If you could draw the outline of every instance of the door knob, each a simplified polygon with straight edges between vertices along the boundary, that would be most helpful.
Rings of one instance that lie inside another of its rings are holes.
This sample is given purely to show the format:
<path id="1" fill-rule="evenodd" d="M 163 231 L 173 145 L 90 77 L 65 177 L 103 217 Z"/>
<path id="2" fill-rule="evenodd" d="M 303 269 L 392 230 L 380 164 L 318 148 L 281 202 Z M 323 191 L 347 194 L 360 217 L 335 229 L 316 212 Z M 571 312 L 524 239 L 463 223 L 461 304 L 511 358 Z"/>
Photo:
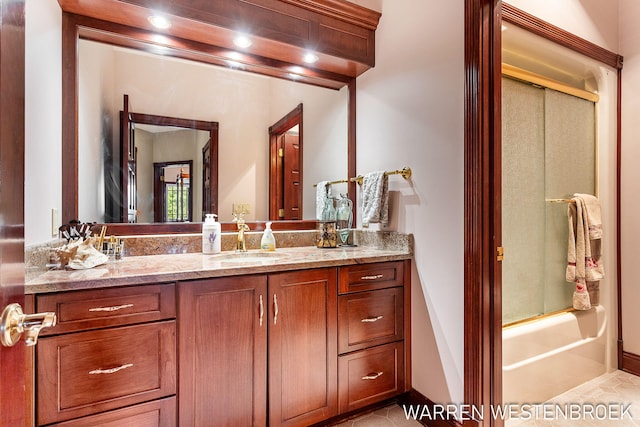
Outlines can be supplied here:
<path id="1" fill-rule="evenodd" d="M 28 346 L 36 345 L 39 332 L 43 328 L 56 326 L 56 314 L 53 312 L 46 312 L 29 315 L 25 315 L 20 304 L 14 303 L 6 306 L 2 313 L 0 324 L 0 341 L 4 347 L 10 347 L 16 344 L 24 332 L 25 336 L 25 344 Z"/>

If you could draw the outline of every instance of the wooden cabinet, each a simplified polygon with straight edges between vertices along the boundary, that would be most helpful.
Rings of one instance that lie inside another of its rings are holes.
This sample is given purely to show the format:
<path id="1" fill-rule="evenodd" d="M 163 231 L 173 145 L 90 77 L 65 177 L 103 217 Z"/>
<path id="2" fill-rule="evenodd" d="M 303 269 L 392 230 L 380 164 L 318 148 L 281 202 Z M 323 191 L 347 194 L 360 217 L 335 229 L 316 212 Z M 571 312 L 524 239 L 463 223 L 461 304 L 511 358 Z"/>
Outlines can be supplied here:
<path id="1" fill-rule="evenodd" d="M 335 268 L 273 274 L 269 276 L 269 291 L 272 307 L 269 317 L 269 426 L 307 426 L 331 417 L 337 414 L 337 350 L 336 333 L 337 311 L 337 280 Z"/>
<path id="2" fill-rule="evenodd" d="M 36 350 L 37 399 L 36 416 L 38 425 L 56 425 L 72 427 L 133 425 L 155 427 L 176 426 L 308 426 L 403 393 L 409 388 L 409 261 L 402 261 L 184 281 L 176 284 L 155 284 L 36 295 L 35 302 L 37 311 L 56 311 L 60 323 L 54 328 L 44 331 Z"/>
<path id="3" fill-rule="evenodd" d="M 180 425 L 193 426 L 305 426 L 337 415 L 337 355 L 336 332 L 337 304 L 337 277 L 336 268 L 293 272 L 181 282 L 178 286 L 179 304 L 178 316 L 180 359 L 179 415 Z M 267 401 L 270 415 L 267 421 Z"/>
<path id="4" fill-rule="evenodd" d="M 409 262 L 400 261 L 350 266 L 340 268 L 340 283 L 338 333 L 338 341 L 340 354 L 338 363 L 339 371 L 339 409 L 342 414 L 397 395 L 408 390 L 408 360 L 406 356 L 410 354 L 409 343 L 405 339 L 409 330 L 408 316 L 409 306 Z"/>
<path id="5" fill-rule="evenodd" d="M 266 425 L 267 385 L 267 361 L 266 357 L 267 331 L 267 279 L 264 275 L 190 281 L 178 283 L 179 306 L 178 314 L 180 359 L 179 366 L 179 425 L 184 426 L 233 426 L 242 427 Z"/>
<path id="6" fill-rule="evenodd" d="M 175 426 L 176 412 L 176 397 L 169 397 L 121 409 L 60 423 L 54 425 L 58 427 L 120 427 L 124 426 L 135 427 L 171 427 Z"/>
<path id="7" fill-rule="evenodd" d="M 39 341 L 36 350 L 36 370 L 37 380 L 36 419 L 39 425 L 75 420 L 66 425 L 95 425 L 97 418 L 114 425 L 135 420 L 141 425 L 171 426 L 175 424 L 175 396 L 156 406 L 146 403 L 176 395 L 175 289 L 173 284 L 127 288 L 115 288 L 36 296 L 37 310 L 55 310 L 60 320 L 60 326 L 50 330 Z M 106 412 L 127 407 L 116 413 Z"/>

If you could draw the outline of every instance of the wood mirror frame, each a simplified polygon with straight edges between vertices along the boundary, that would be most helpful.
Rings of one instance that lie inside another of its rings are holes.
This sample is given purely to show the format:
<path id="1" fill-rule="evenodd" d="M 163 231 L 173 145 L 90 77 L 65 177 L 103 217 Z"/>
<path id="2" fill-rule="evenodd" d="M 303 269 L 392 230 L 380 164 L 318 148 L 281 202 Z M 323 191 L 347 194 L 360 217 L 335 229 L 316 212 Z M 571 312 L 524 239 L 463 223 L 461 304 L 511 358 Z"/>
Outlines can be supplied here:
<path id="1" fill-rule="evenodd" d="M 111 0 L 94 0 L 82 3 L 59 0 L 62 10 L 62 118 L 62 223 L 77 219 L 78 211 L 78 87 L 77 65 L 78 38 L 83 38 L 146 51 L 159 44 L 157 33 L 135 23 L 140 20 L 142 8 Z M 381 14 L 361 7 L 334 0 L 314 0 L 299 8 L 311 13 L 310 22 L 323 28 L 321 20 L 338 18 L 347 25 L 361 30 L 354 40 L 347 43 L 338 51 L 333 47 L 325 47 L 320 56 L 328 61 L 324 69 L 310 69 L 301 81 L 319 86 L 333 88 L 348 87 L 347 164 L 348 177 L 356 176 L 356 77 L 374 65 L 374 34 Z M 203 43 L 202 33 L 195 30 L 191 33 L 179 23 L 182 32 L 177 31 L 183 38 L 172 35 L 163 35 L 161 44 L 171 56 L 219 65 L 224 63 L 225 57 L 232 49 L 225 46 L 224 38 L 229 38 L 230 29 L 204 23 L 198 23 L 198 30 L 206 29 L 207 37 L 214 41 L 220 41 L 219 45 Z M 280 40 L 270 40 L 263 37 L 252 55 L 245 55 L 246 70 L 272 76 L 286 78 L 292 63 L 286 61 L 288 55 L 304 50 L 293 42 L 289 46 Z M 110 233 L 116 235 L 160 234 L 168 233 L 198 233 L 201 229 L 201 223 L 185 223 L 131 224 L 109 224 Z M 315 228 L 316 220 L 297 220 L 293 221 L 277 221 L 272 225 L 274 230 L 298 230 Z M 114 15 L 114 4 L 119 8 L 136 7 L 131 15 L 121 11 Z M 251 223 L 251 229 L 259 231 L 264 229 L 266 220 Z M 356 187 L 354 182 L 348 184 L 348 194 L 353 200 L 356 195 Z M 236 225 L 232 223 L 223 223 L 223 231 L 232 231 Z M 121 20 L 130 25 L 125 25 L 98 18 Z M 330 28 L 343 34 L 348 34 L 344 29 Z M 325 43 L 336 43 L 332 37 L 327 37 Z"/>

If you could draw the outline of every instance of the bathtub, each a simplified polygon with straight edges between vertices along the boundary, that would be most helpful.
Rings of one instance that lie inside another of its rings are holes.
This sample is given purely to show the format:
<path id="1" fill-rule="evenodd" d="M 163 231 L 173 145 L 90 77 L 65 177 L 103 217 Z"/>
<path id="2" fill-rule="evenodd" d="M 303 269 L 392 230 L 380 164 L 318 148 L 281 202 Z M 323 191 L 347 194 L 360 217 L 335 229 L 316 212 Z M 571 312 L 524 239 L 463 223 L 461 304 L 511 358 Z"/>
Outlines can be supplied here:
<path id="1" fill-rule="evenodd" d="M 606 319 L 605 308 L 598 306 L 587 311 L 578 311 L 549 316 L 542 319 L 503 329 L 503 403 L 538 403 L 547 401 L 587 381 L 605 373 L 606 339 L 605 335 Z"/>

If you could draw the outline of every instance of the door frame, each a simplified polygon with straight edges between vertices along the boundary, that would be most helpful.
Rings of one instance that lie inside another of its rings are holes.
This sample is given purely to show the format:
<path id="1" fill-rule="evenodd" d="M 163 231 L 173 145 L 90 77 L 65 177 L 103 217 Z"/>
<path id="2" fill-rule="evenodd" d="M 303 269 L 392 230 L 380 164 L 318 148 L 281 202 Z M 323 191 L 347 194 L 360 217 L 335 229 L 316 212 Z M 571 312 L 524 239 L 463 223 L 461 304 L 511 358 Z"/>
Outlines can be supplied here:
<path id="1" fill-rule="evenodd" d="M 501 26 L 504 20 L 612 67 L 618 70 L 617 153 L 617 256 L 620 260 L 620 120 L 621 79 L 622 57 L 499 0 L 465 0 L 465 220 L 464 351 L 464 402 L 489 411 L 488 405 L 502 403 L 502 359 L 501 270 L 496 250 L 501 244 Z M 464 422 L 464 426 L 502 426 L 503 421 L 490 419 L 478 422 L 469 420 Z M 618 264 L 618 308 L 620 305 L 620 269 Z M 618 350 L 620 360 L 623 352 L 620 346 Z"/>
<path id="2" fill-rule="evenodd" d="M 0 100 L 0 169 L 2 173 L 0 197 L 0 261 L 0 311 L 9 303 L 20 303 L 27 313 L 32 307 L 25 307 L 24 283 L 25 279 L 24 258 L 24 240 L 25 114 L 25 0 L 0 0 L 0 44 L 2 51 L 0 58 L 0 86 L 2 93 Z M 28 358 L 32 353 L 21 340 L 15 346 L 7 348 L 0 346 L 0 373 L 2 393 L 0 395 L 0 425 L 33 425 L 33 402 L 32 363 L 28 363 Z"/>
<path id="3" fill-rule="evenodd" d="M 274 124 L 268 128 L 269 136 L 269 153 L 270 158 L 269 169 L 269 220 L 276 220 L 280 219 L 278 214 L 279 204 L 283 197 L 284 186 L 279 174 L 280 167 L 279 166 L 278 140 L 281 135 L 296 125 L 298 125 L 299 163 L 300 178 L 299 187 L 299 209 L 302 214 L 303 210 L 303 141 L 304 137 L 303 126 L 303 104 L 301 103 Z"/>
<path id="4" fill-rule="evenodd" d="M 157 222 L 167 222 L 165 219 L 167 201 L 165 196 L 166 184 L 163 178 L 163 169 L 169 166 L 185 164 L 189 165 L 189 173 L 192 180 L 193 174 L 193 160 L 186 160 L 184 161 L 154 162 L 153 165 L 153 171 L 154 221 Z M 190 184 L 188 192 L 189 216 L 187 222 L 193 221 L 193 187 L 190 180 Z"/>

